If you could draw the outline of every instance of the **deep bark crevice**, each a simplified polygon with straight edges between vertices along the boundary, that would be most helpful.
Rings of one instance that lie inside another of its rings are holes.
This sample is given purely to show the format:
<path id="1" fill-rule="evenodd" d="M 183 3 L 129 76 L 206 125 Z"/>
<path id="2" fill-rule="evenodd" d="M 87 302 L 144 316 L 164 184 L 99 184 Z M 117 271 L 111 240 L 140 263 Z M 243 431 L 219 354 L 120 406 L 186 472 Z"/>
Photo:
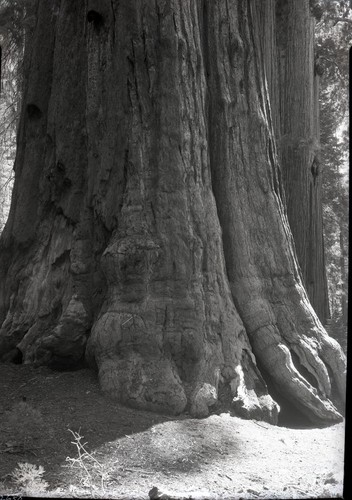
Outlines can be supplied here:
<path id="1" fill-rule="evenodd" d="M 301 374 L 303 378 L 307 380 L 310 385 L 316 390 L 319 390 L 319 385 L 316 379 L 312 374 L 301 362 L 298 355 L 297 355 L 293 349 L 290 349 L 290 353 L 292 358 L 292 361 L 297 371 Z"/>
<path id="2" fill-rule="evenodd" d="M 103 16 L 98 12 L 94 10 L 89 10 L 87 14 L 87 21 L 90 23 L 94 23 L 94 24 L 98 29 L 103 25 L 104 21 Z"/>
<path id="3" fill-rule="evenodd" d="M 39 107 L 32 103 L 27 105 L 27 112 L 29 119 L 34 121 L 39 120 L 42 116 L 43 114 Z"/>

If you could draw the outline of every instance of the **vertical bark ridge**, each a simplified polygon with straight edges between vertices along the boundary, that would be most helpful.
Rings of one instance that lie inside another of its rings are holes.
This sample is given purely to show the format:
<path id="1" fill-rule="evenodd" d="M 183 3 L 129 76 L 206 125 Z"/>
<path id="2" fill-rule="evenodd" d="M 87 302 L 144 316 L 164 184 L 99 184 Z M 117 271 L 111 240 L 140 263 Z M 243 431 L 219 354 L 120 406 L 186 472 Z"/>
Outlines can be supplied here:
<path id="1" fill-rule="evenodd" d="M 339 383 L 341 394 L 344 395 L 343 356 L 336 343 L 332 345 L 310 305 L 300 279 L 295 255 L 290 248 L 292 240 L 280 194 L 268 182 L 273 173 L 271 168 L 276 168 L 272 152 L 268 152 L 272 131 L 261 95 L 263 86 L 257 76 L 258 59 L 236 50 L 239 66 L 247 62 L 247 79 L 245 83 L 249 97 L 244 111 L 237 90 L 241 76 L 233 71 L 233 81 L 228 85 L 226 69 L 235 62 L 223 57 L 231 52 L 222 46 L 221 30 L 224 25 L 236 36 L 242 39 L 242 47 L 250 47 L 251 28 L 255 30 L 255 19 L 250 17 L 248 3 L 238 2 L 232 6 L 232 16 L 225 12 L 222 2 L 215 2 L 209 5 L 209 17 L 212 21 L 209 28 L 208 39 L 212 70 L 209 83 L 212 88 L 209 120 L 212 124 L 210 142 L 213 185 L 222 230 L 227 271 L 234 300 L 247 331 L 254 353 L 268 376 L 280 390 L 288 394 L 299 408 L 313 419 L 336 418 L 336 411 L 328 398 L 331 394 L 331 384 L 320 345 L 329 345 L 338 361 L 339 368 L 335 367 L 334 376 Z M 309 372 L 314 375 L 314 385 L 319 386 L 319 394 L 294 365 L 290 351 L 291 347 L 295 351 Z M 220 104 L 216 95 L 229 95 L 228 99 Z M 251 186 L 258 186 L 262 189 L 251 196 Z M 239 200 L 231 193 L 243 193 Z M 251 147 L 243 148 L 243 144 Z"/>

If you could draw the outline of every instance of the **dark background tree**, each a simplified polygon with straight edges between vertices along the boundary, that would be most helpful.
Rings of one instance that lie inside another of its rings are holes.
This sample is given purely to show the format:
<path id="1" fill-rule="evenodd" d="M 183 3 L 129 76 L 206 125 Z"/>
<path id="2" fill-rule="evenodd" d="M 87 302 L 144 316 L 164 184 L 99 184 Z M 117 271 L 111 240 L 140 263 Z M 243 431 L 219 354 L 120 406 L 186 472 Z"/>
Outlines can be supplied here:
<path id="1" fill-rule="evenodd" d="M 16 136 L 21 104 L 25 74 L 23 62 L 25 48 L 29 49 L 30 41 L 35 22 L 34 9 L 34 0 L 0 0 L 0 44 L 1 48 L 0 111 L 0 233 L 3 228 L 8 214 L 14 177 L 13 168 L 16 146 Z"/>
<path id="2" fill-rule="evenodd" d="M 237 1 L 134 2 L 89 1 L 87 6 L 66 0 L 38 1 L 37 20 L 30 52 L 25 56 L 30 70 L 25 85 L 15 168 L 15 182 L 10 215 L 0 240 L 0 352 L 4 358 L 56 367 L 76 367 L 85 360 L 97 369 L 102 388 L 124 403 L 141 408 L 178 413 L 188 408 L 193 415 L 205 416 L 218 399 L 240 415 L 276 422 L 278 408 L 267 388 L 285 408 L 291 404 L 313 421 L 335 421 L 342 417 L 330 400 L 344 399 L 345 359 L 337 342 L 328 337 L 311 306 L 303 285 L 286 213 L 265 73 L 267 55 L 260 45 L 270 46 L 275 29 L 275 1 L 266 2 L 267 24 L 262 25 L 262 1 Z M 289 2 L 294 24 L 311 19 L 304 2 Z M 312 37 L 312 29 L 300 34 Z"/>
<path id="3" fill-rule="evenodd" d="M 322 146 L 321 155 L 324 169 L 323 184 L 324 232 L 326 246 L 326 255 L 329 290 L 331 318 L 327 327 L 330 334 L 337 338 L 346 352 L 347 344 L 347 271 L 348 239 L 348 158 L 348 89 L 349 75 L 348 50 L 352 43 L 351 28 L 352 12 L 347 2 L 322 3 L 319 20 L 317 24 L 316 51 L 322 72 L 321 83 L 321 142 Z"/>
<path id="4" fill-rule="evenodd" d="M 328 290 L 325 265 L 324 252 L 322 206 L 322 168 L 320 150 L 320 111 L 319 107 L 320 75 L 317 70 L 314 43 L 315 17 L 311 15 L 310 2 L 288 2 L 284 0 L 277 0 L 276 5 L 276 31 L 278 79 L 271 91 L 272 108 L 276 125 L 276 136 L 278 143 L 286 198 L 287 214 L 294 240 L 303 280 L 310 300 L 320 320 L 324 323 L 329 316 Z"/>

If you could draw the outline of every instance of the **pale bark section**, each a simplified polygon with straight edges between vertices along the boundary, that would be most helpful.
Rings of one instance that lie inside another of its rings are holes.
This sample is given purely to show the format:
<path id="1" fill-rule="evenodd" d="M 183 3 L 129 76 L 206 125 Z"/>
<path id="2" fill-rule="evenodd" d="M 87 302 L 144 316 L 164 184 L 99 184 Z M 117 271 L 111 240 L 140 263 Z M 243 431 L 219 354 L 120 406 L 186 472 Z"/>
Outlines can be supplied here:
<path id="1" fill-rule="evenodd" d="M 281 105 L 280 98 L 282 95 L 280 88 L 281 81 L 279 77 L 282 64 L 280 64 L 280 55 L 278 50 L 276 38 L 278 35 L 278 28 L 276 20 L 276 6 L 277 0 L 268 0 L 264 2 L 258 0 L 254 0 L 252 7 L 255 10 L 258 21 L 259 34 L 258 41 L 258 48 L 261 52 L 264 64 L 262 67 L 263 83 L 266 86 L 270 104 L 269 108 L 276 141 L 279 144 L 281 133 Z"/>

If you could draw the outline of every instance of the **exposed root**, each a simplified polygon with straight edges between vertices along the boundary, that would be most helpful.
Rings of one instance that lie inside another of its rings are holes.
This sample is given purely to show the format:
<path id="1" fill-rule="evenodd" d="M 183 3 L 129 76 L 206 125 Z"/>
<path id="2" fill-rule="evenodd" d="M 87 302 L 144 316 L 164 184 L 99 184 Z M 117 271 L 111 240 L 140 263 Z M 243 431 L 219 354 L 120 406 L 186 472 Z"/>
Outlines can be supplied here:
<path id="1" fill-rule="evenodd" d="M 287 346 L 282 343 L 267 345 L 267 340 L 263 342 L 263 336 L 257 335 L 254 349 L 260 361 L 271 380 L 283 396 L 287 399 L 312 421 L 316 423 L 341 421 L 342 417 L 335 407 L 325 394 L 319 391 L 308 382 L 299 372 L 294 365 L 291 354 Z"/>

